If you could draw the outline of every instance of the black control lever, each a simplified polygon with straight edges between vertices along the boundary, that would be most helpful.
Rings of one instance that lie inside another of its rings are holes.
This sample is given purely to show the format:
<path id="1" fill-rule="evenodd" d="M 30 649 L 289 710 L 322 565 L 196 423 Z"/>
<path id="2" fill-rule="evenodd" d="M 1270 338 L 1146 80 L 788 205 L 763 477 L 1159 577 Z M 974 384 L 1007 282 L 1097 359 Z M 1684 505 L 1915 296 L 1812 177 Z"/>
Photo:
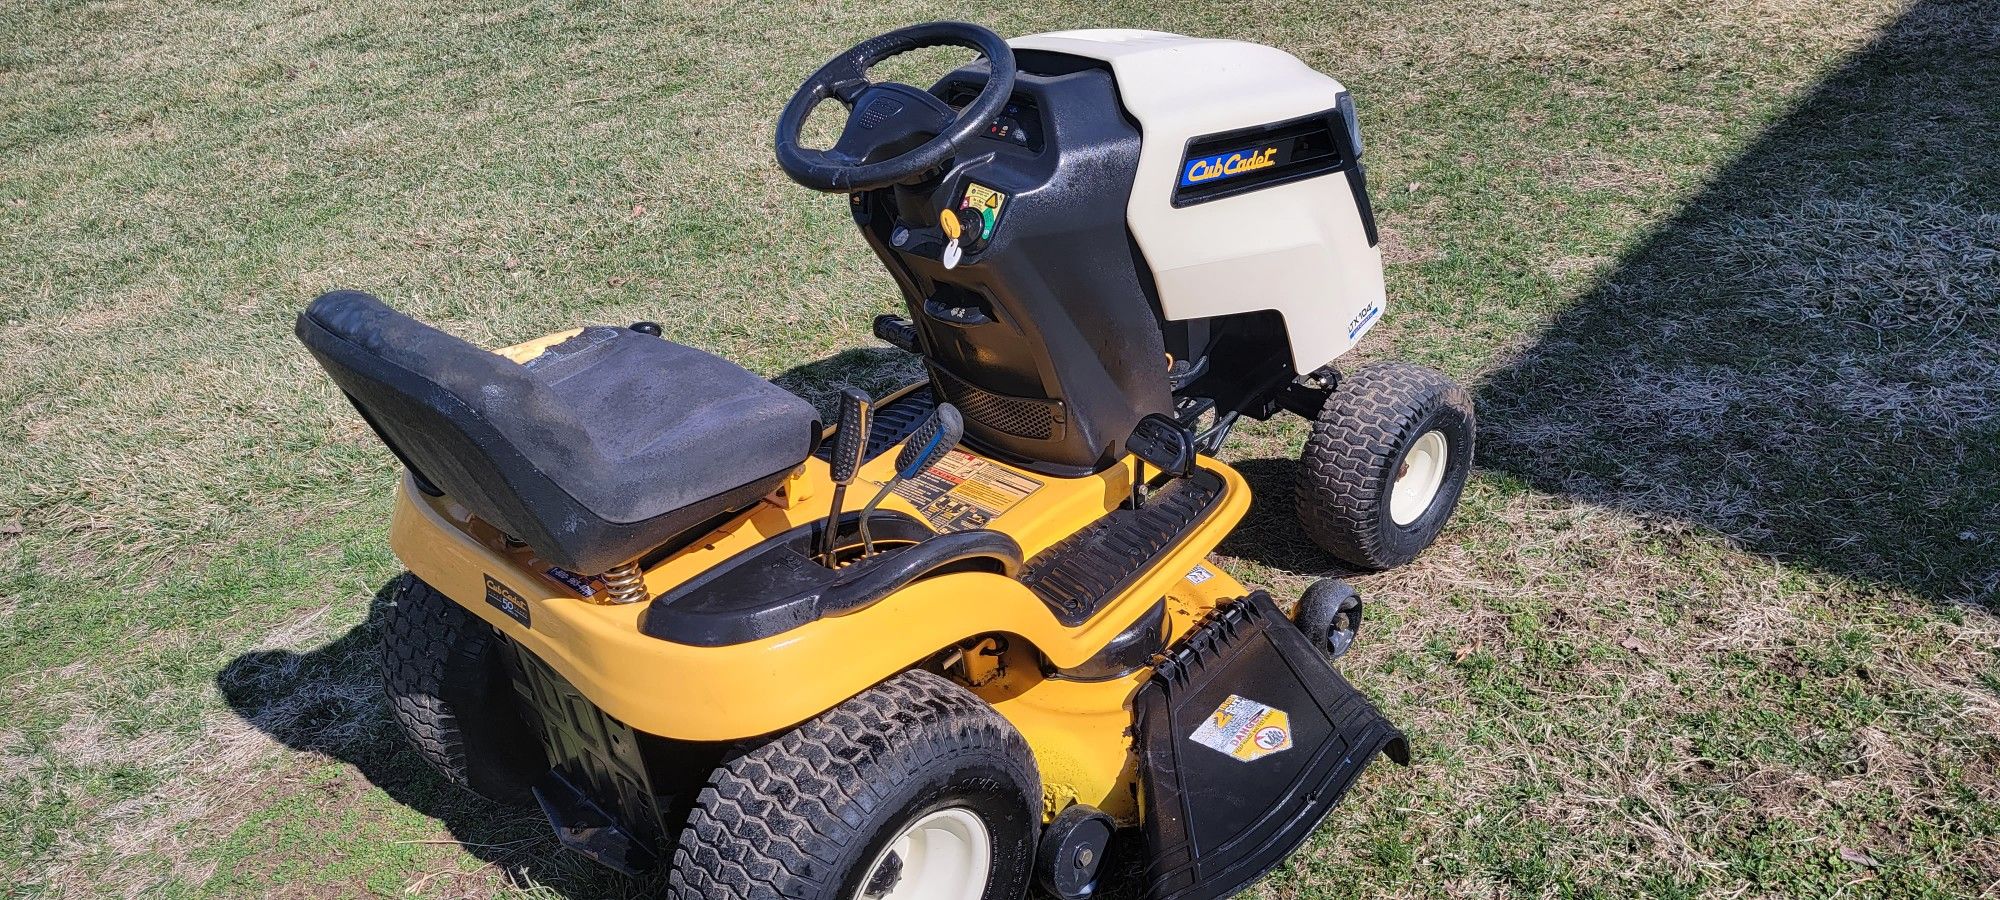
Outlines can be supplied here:
<path id="1" fill-rule="evenodd" d="M 823 564 L 830 568 L 837 566 L 837 533 L 846 489 L 854 480 L 865 455 L 871 426 L 872 402 L 867 395 L 857 389 L 849 388 L 841 391 L 838 423 L 830 455 L 829 466 L 834 489 L 822 539 L 821 554 Z"/>
<path id="2" fill-rule="evenodd" d="M 879 504 L 898 484 L 928 469 L 958 445 L 963 436 L 963 417 L 951 403 L 940 403 L 930 417 L 909 436 L 897 458 L 895 474 L 863 509 L 860 525 L 864 555 L 873 553 L 869 519 Z"/>

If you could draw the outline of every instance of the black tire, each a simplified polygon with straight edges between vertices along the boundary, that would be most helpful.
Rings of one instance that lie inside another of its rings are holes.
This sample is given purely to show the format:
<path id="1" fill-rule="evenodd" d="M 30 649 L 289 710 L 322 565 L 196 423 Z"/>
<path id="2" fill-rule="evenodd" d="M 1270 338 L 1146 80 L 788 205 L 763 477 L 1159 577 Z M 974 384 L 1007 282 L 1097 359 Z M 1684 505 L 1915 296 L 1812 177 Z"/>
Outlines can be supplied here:
<path id="1" fill-rule="evenodd" d="M 1020 734 L 982 700 L 941 676 L 918 669 L 898 675 L 718 768 L 699 794 L 674 851 L 668 896 L 674 900 L 847 900 L 855 895 L 881 851 L 910 824 L 934 811 L 962 806 L 978 815 L 991 837 L 992 857 L 983 900 L 1015 900 L 1028 886 L 1041 816 L 1041 785 L 1032 753 Z"/>
<path id="2" fill-rule="evenodd" d="M 395 589 L 381 626 L 383 682 L 395 719 L 418 754 L 450 782 L 496 802 L 521 806 L 532 802 L 531 785 L 547 768 L 539 741 L 521 718 L 501 655 L 500 638 L 490 625 L 407 572 Z"/>
<path id="3" fill-rule="evenodd" d="M 1471 395 L 1439 372 L 1411 364 L 1391 363 L 1365 366 L 1340 381 L 1314 421 L 1302 454 L 1295 494 L 1298 518 L 1309 537 L 1339 560 L 1365 570 L 1389 569 L 1411 561 L 1434 541 L 1452 514 L 1472 467 L 1475 424 Z M 1434 430 L 1447 440 L 1443 478 L 1429 506 L 1407 524 L 1398 525 L 1391 516 L 1389 498 L 1397 476 L 1417 439 Z"/>

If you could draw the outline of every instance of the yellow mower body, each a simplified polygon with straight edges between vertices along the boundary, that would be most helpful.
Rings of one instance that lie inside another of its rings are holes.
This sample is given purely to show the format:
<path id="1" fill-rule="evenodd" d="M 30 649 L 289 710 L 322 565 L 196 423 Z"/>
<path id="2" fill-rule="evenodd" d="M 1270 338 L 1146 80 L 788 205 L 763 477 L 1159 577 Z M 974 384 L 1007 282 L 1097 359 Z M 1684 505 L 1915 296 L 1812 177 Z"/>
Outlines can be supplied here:
<path id="1" fill-rule="evenodd" d="M 406 475 L 399 487 L 390 536 L 391 547 L 412 573 L 531 651 L 610 716 L 639 731 L 676 740 L 728 741 L 775 733 L 810 718 L 896 673 L 956 651 L 949 672 L 1013 723 L 1034 750 L 1044 782 L 1045 816 L 1076 802 L 1092 804 L 1128 825 L 1136 821 L 1131 699 L 1151 670 L 1100 683 L 1045 677 L 1041 661 L 1060 669 L 1082 664 L 1164 597 L 1171 636 L 1185 633 L 1220 602 L 1245 594 L 1242 584 L 1205 562 L 1206 555 L 1246 514 L 1251 492 L 1233 468 L 1204 456 L 1198 464 L 1222 478 L 1225 492 L 1187 538 L 1082 626 L 1065 628 L 1028 587 L 995 573 L 964 572 L 923 579 L 866 608 L 752 642 L 714 647 L 683 645 L 641 633 L 639 620 L 647 604 L 610 605 L 583 596 L 525 545 L 515 544 L 450 499 L 425 496 Z M 814 457 L 765 501 L 643 572 L 648 594 L 656 597 L 773 537 L 824 518 L 831 489 L 826 463 Z M 1131 461 L 1084 479 L 1056 479 L 1007 468 L 1042 485 L 986 526 L 1008 533 L 1030 557 L 1116 508 L 1131 495 Z M 893 476 L 893 451 L 864 465 L 859 483 L 873 487 Z M 571 333 L 566 331 L 500 351 L 522 362 Z M 531 628 L 487 599 L 497 593 L 526 606 Z M 891 494 L 882 508 L 919 515 L 901 495 Z"/>

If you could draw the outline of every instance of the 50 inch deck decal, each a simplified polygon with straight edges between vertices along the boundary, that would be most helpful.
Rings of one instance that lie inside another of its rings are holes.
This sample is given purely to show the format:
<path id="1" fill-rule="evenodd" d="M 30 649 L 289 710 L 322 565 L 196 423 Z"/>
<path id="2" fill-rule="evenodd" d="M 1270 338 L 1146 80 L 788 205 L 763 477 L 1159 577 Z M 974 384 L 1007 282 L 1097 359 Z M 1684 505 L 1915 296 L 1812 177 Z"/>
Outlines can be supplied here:
<path id="1" fill-rule="evenodd" d="M 931 526 L 942 532 L 954 532 L 982 528 L 1042 486 L 1040 480 L 1009 470 L 965 452 L 954 450 L 923 473 L 898 485 L 895 493 L 916 507 Z"/>
<path id="2" fill-rule="evenodd" d="M 531 627 L 529 606 L 520 594 L 489 575 L 485 575 L 484 581 L 486 602 L 515 620 L 525 627 Z"/>

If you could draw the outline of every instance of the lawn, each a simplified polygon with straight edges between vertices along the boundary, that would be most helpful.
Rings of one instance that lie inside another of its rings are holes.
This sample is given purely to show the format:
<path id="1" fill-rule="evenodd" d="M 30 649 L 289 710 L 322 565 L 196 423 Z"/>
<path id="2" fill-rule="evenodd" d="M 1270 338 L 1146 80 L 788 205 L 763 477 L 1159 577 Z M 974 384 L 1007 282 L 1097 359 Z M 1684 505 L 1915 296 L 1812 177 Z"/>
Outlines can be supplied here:
<path id="1" fill-rule="evenodd" d="M 655 885 L 608 876 L 562 854 L 534 813 L 498 812 L 450 791 L 403 748 L 377 689 L 371 609 L 399 566 L 383 545 L 395 465 L 289 335 L 293 315 L 320 290 L 355 286 L 489 346 L 587 322 L 662 321 L 669 337 L 732 357 L 823 405 L 844 384 L 885 390 L 912 370 L 867 335 L 871 316 L 897 308 L 893 287 L 847 225 L 844 202 L 790 185 L 770 159 L 770 124 L 796 82 L 838 49 L 914 20 L 966 17 L 1010 34 L 1086 26 L 1138 26 L 1272 43 L 1343 79 L 1359 101 L 1388 266 L 1390 314 L 1354 360 L 1413 358 L 1473 385 L 1480 414 L 1480 472 L 1437 547 L 1407 569 L 1360 578 L 1372 619 L 1345 672 L 1411 733 L 1415 767 L 1377 766 L 1300 854 L 1251 897 L 1940 897 L 2000 894 L 2000 4 L 1943 0 L 1526 2 L 916 4 L 332 0 L 15 0 L 0 7 L 0 887 L 11 896 L 642 896 Z M 1259 491 L 1251 517 L 1216 562 L 1289 596 L 1335 568 L 1291 527 L 1288 480 L 1303 427 L 1278 420 L 1245 429 L 1227 451 Z M 894 67 L 907 80 L 934 77 L 953 61 L 930 55 Z"/>

